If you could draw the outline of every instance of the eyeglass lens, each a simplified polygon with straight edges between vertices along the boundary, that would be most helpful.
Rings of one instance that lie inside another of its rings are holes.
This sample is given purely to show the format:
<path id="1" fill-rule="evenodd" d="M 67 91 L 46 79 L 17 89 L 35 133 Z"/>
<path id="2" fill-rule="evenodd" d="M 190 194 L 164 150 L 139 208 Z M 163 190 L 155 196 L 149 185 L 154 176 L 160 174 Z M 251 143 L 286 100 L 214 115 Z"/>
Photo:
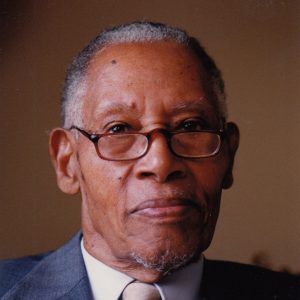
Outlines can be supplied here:
<path id="1" fill-rule="evenodd" d="M 111 135 L 100 138 L 98 142 L 98 149 L 100 154 L 105 158 L 119 160 L 132 159 L 140 157 L 148 150 L 148 139 L 145 135 L 139 134 L 120 134 L 118 135 Z M 213 155 L 217 151 L 219 150 L 220 142 L 220 138 L 218 134 L 209 132 L 184 132 L 175 134 L 172 136 L 170 144 L 172 150 L 176 155 L 184 157 L 205 157 Z"/>

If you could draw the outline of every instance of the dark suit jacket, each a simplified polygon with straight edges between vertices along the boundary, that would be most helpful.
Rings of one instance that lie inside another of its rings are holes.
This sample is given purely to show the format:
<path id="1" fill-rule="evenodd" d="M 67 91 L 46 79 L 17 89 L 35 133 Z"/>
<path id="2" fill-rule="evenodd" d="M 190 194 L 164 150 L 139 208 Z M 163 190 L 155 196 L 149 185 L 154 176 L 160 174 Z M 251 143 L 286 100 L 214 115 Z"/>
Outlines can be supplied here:
<path id="1" fill-rule="evenodd" d="M 41 255 L 28 257 L 12 260 L 8 260 L 0 262 L 0 300 L 47 300 L 51 299 L 70 300 L 83 300 L 92 299 L 92 295 L 87 274 L 81 252 L 80 245 L 81 233 L 78 233 L 74 238 L 58 250 Z M 269 299 L 276 300 L 300 300 L 300 279 L 297 277 L 256 267 L 233 263 L 216 261 L 205 260 L 202 288 L 203 297 L 207 300 L 231 299 L 229 300 L 249 300 Z"/>

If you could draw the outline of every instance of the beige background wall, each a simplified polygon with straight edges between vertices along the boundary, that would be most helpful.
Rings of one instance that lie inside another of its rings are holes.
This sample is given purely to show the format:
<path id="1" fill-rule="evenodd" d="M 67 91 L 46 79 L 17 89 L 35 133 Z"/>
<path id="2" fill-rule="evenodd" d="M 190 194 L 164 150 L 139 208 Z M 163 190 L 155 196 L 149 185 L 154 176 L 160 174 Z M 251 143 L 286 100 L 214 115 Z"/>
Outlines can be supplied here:
<path id="1" fill-rule="evenodd" d="M 300 1 L 254 0 L 241 1 L 237 0 L 191 0 L 179 1 L 173 0 L 131 1 L 111 0 L 54 0 L 50 1 L 24 0 L 2 0 L 0 4 L 1 27 L 1 73 L 0 177 L 0 257 L 4 258 L 30 254 L 58 247 L 80 227 L 80 199 L 63 195 L 56 186 L 54 174 L 48 158 L 47 147 L 47 134 L 51 128 L 59 124 L 59 94 L 67 64 L 89 39 L 106 26 L 139 19 L 159 21 L 186 28 L 188 32 L 202 40 L 223 71 L 226 82 L 230 113 L 230 118 L 239 124 L 241 132 L 241 145 L 235 169 L 236 182 L 233 188 L 224 194 L 221 214 L 215 238 L 207 256 L 244 262 L 249 262 L 253 254 L 262 251 L 267 253 L 273 268 L 289 267 L 293 271 L 300 271 L 300 184 L 299 132 L 300 102 L 300 66 L 299 62 L 300 44 L 299 16 L 300 12 Z"/>

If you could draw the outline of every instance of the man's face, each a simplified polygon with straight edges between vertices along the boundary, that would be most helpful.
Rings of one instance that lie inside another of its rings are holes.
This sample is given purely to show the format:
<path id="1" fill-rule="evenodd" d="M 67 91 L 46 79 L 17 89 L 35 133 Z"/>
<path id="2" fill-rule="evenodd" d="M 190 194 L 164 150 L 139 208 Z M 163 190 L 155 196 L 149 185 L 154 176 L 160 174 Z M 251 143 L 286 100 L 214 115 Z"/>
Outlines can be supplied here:
<path id="1" fill-rule="evenodd" d="M 219 153 L 214 157 L 199 159 L 185 159 L 174 156 L 170 151 L 163 135 L 158 134 L 154 138 L 148 153 L 140 159 L 129 161 L 109 161 L 99 158 L 92 143 L 81 134 L 76 142 L 77 170 L 83 202 L 83 230 L 86 247 L 90 253 L 104 262 L 118 269 L 129 269 L 138 264 L 165 271 L 178 263 L 187 261 L 207 248 L 211 240 L 218 214 L 223 181 L 231 166 L 227 142 L 224 142 Z M 84 130 L 95 133 L 134 131 L 147 132 L 156 128 L 164 128 L 170 130 L 181 130 L 187 126 L 193 126 L 197 129 L 204 125 L 216 130 L 220 124 L 213 107 L 206 96 L 205 77 L 202 67 L 191 52 L 182 46 L 172 42 L 153 42 L 155 43 L 124 44 L 109 47 L 97 54 L 90 65 L 87 80 L 88 87 L 83 110 Z"/>

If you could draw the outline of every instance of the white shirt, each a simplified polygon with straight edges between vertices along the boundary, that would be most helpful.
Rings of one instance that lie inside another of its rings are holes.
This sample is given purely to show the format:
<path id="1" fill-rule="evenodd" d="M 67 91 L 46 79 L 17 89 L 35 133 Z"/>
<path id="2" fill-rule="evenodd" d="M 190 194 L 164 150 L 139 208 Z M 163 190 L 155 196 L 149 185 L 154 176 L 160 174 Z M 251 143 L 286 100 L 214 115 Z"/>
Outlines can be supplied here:
<path id="1" fill-rule="evenodd" d="M 135 280 L 127 275 L 116 270 L 104 264 L 89 254 L 85 249 L 82 240 L 81 243 L 81 248 L 94 299 L 95 300 L 118 300 L 126 286 Z M 167 276 L 157 283 L 154 284 L 160 293 L 162 300 L 199 300 L 200 291 L 203 269 L 203 258 L 202 255 L 198 262 L 189 264 L 189 265 Z"/>

